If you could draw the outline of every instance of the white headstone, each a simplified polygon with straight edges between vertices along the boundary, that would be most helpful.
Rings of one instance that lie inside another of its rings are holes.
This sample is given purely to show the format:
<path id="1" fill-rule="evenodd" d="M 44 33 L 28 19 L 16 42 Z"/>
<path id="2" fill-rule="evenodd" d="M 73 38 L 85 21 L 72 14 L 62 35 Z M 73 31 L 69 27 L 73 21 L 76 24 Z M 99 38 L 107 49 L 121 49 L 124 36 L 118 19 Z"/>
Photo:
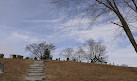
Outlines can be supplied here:
<path id="1" fill-rule="evenodd" d="M 4 66 L 1 62 L 0 65 L 0 73 L 4 73 Z"/>

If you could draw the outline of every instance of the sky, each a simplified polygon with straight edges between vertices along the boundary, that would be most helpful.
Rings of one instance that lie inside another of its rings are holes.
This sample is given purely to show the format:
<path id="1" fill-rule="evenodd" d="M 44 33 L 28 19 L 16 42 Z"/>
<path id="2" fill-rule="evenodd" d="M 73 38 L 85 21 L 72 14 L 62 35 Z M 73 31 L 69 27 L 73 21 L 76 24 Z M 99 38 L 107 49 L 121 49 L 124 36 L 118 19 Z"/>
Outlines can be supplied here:
<path id="1" fill-rule="evenodd" d="M 4 53 L 6 57 L 10 57 L 11 54 L 17 54 L 25 56 L 25 57 L 30 55 L 25 50 L 25 46 L 28 44 L 35 43 L 39 43 L 45 41 L 48 43 L 53 43 L 56 47 L 56 51 L 52 54 L 54 58 L 59 58 L 59 54 L 63 48 L 70 47 L 76 47 L 83 44 L 86 40 L 92 39 L 96 41 L 100 41 L 107 47 L 108 63 L 112 63 L 121 65 L 122 64 L 126 64 L 129 66 L 133 67 L 137 67 L 137 55 L 134 50 L 134 49 L 130 43 L 129 40 L 125 34 L 124 32 L 121 36 L 120 33 L 122 29 L 110 23 L 108 23 L 96 25 L 91 26 L 91 29 L 88 29 L 89 25 L 89 19 L 83 19 L 79 25 L 79 21 L 81 19 L 75 18 L 72 19 L 67 17 L 65 12 L 60 12 L 45 0 L 0 0 L 0 39 L 1 37 L 0 44 L 0 53 Z M 132 27 L 132 31 L 134 34 L 135 39 L 137 40 L 137 29 L 133 28 Z"/>

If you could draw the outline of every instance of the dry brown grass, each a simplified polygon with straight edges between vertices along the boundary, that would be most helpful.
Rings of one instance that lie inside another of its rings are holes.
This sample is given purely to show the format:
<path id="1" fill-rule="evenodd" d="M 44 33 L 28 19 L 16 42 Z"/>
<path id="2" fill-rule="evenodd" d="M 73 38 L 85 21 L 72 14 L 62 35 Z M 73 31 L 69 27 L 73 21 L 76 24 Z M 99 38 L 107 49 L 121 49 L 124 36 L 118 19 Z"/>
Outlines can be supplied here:
<path id="1" fill-rule="evenodd" d="M 32 60 L 17 59 L 13 59 L 3 58 L 5 59 L 0 59 L 0 62 L 4 63 L 4 74 L 0 75 L 0 81 L 25 81 L 24 78 L 27 74 L 28 68 L 28 67 L 32 62 Z"/>
<path id="2" fill-rule="evenodd" d="M 107 65 L 91 64 L 87 63 L 71 62 L 63 62 L 53 61 L 49 61 L 45 63 L 45 71 L 47 79 L 43 81 L 137 81 L 137 68 L 125 67 L 119 67 Z"/>
<path id="3" fill-rule="evenodd" d="M 125 67 L 119 67 L 107 65 L 91 64 L 87 63 L 71 62 L 65 62 L 51 61 L 47 61 L 45 64 L 45 71 L 47 79 L 43 80 L 46 81 L 137 81 L 137 68 Z M 27 74 L 28 67 L 32 62 L 32 60 L 14 59 L 0 59 L 0 63 L 1 62 L 5 64 L 4 69 L 5 69 L 5 73 L 1 75 L 0 76 L 0 81 L 25 81 L 24 78 Z"/>

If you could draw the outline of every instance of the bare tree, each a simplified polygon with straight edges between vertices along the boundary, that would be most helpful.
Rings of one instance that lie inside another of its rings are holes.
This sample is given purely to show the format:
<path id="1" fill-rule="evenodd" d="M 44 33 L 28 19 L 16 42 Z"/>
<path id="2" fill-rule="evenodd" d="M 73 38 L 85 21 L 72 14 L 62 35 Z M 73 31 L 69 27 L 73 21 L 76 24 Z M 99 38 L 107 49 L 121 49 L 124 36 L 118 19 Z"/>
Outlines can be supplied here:
<path id="1" fill-rule="evenodd" d="M 67 48 L 63 49 L 61 53 L 60 52 L 60 56 L 61 56 L 72 61 L 79 61 L 80 62 L 84 60 L 85 62 L 87 59 L 88 63 L 90 60 L 92 63 L 97 62 L 97 61 L 103 63 L 101 62 L 106 62 L 107 61 L 107 57 L 108 57 L 106 54 L 106 47 L 100 43 L 99 42 L 95 42 L 95 41 L 90 39 L 90 40 L 87 41 L 85 45 L 81 46 L 78 46 L 76 49 L 72 48 Z"/>
<path id="2" fill-rule="evenodd" d="M 86 59 L 92 61 L 90 62 L 94 62 L 94 58 L 96 61 L 102 62 L 105 62 L 107 59 L 106 51 L 106 47 L 105 46 L 100 44 L 99 42 L 95 42 L 94 40 L 91 40 L 87 41 L 87 42 L 85 46 L 85 52 L 86 50 L 85 57 Z"/>
<path id="3" fill-rule="evenodd" d="M 76 54 L 77 60 L 80 62 L 84 59 L 85 51 L 83 47 L 84 46 L 79 46 L 78 48 L 77 46 Z"/>
<path id="4" fill-rule="evenodd" d="M 124 0 L 124 1 L 127 5 L 127 6 L 137 13 L 137 1 L 133 0 Z"/>
<path id="5" fill-rule="evenodd" d="M 67 59 L 73 60 L 73 57 L 72 57 L 74 53 L 74 49 L 72 48 L 65 48 L 65 50 L 64 48 L 60 54 L 60 56 L 61 56 Z"/>
<path id="6" fill-rule="evenodd" d="M 133 14 L 133 13 L 129 11 L 131 10 L 125 10 L 129 7 L 136 12 L 137 8 L 136 4 L 137 2 L 135 0 L 131 0 L 131 2 L 130 3 L 133 2 L 133 4 L 129 4 L 129 2 L 130 1 L 124 0 L 51 0 L 51 2 L 57 5 L 57 7 L 67 8 L 67 10 L 72 11 L 74 10 L 72 9 L 78 9 L 74 11 L 77 12 L 76 16 L 79 15 L 83 17 L 84 17 L 91 19 L 91 21 L 96 20 L 100 17 L 108 15 L 106 16 L 110 19 L 107 20 L 118 26 L 122 27 L 122 28 L 125 32 L 134 48 L 137 53 L 137 45 L 132 33 L 128 22 L 127 22 L 129 18 L 133 18 L 135 17 L 131 17 L 137 14 L 135 14 L 133 15 L 127 18 L 127 13 L 125 16 L 125 12 L 126 14 L 127 12 Z M 117 18 L 118 19 L 118 23 L 114 22 L 115 19 L 113 17 Z M 126 2 L 127 6 L 124 6 Z M 120 21 L 120 25 L 119 23 Z M 84 13 L 84 16 L 83 15 Z"/>
<path id="7" fill-rule="evenodd" d="M 55 50 L 55 46 L 52 44 L 48 44 L 45 42 L 41 42 L 43 43 L 37 44 L 35 43 L 26 45 L 26 48 L 25 49 L 29 52 L 31 52 L 29 53 L 39 58 L 39 59 L 43 59 L 42 58 L 44 54 L 44 51 L 47 49 L 51 51 Z"/>

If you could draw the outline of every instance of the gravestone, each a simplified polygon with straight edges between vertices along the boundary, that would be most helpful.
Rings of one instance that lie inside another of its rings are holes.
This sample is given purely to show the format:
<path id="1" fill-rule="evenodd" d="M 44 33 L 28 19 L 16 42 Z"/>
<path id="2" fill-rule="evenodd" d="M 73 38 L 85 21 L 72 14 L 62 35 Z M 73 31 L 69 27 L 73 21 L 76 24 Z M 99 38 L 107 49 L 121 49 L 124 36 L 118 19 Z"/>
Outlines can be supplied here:
<path id="1" fill-rule="evenodd" d="M 107 62 L 104 62 L 104 64 L 107 64 Z"/>
<path id="2" fill-rule="evenodd" d="M 15 59 L 17 58 L 16 55 L 12 55 L 12 58 Z"/>
<path id="3" fill-rule="evenodd" d="M 4 66 L 1 62 L 0 65 L 0 73 L 4 73 Z"/>
<path id="4" fill-rule="evenodd" d="M 67 58 L 67 61 L 69 61 L 69 58 Z"/>
<path id="5" fill-rule="evenodd" d="M 0 54 L 0 58 L 4 58 L 4 54 Z"/>
<path id="6" fill-rule="evenodd" d="M 23 56 L 19 55 L 17 55 L 18 60 L 19 59 L 23 59 Z"/>
<path id="7" fill-rule="evenodd" d="M 21 56 L 21 59 L 23 59 L 23 56 Z"/>
<path id="8" fill-rule="evenodd" d="M 50 57 L 50 60 L 52 60 L 52 57 Z"/>
<path id="9" fill-rule="evenodd" d="M 24 58 L 27 59 L 31 59 L 28 57 Z"/>

